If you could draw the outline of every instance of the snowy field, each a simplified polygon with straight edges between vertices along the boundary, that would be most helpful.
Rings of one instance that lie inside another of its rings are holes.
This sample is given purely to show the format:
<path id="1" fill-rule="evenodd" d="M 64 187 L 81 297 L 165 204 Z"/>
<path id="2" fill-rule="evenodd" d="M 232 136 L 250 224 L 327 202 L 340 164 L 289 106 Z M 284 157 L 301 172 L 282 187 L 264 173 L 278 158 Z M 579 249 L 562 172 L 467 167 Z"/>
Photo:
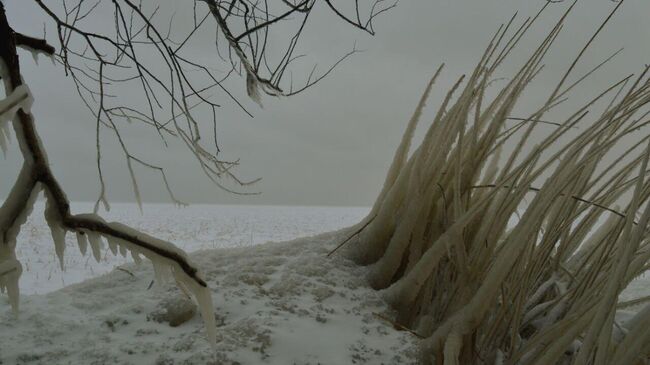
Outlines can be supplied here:
<path id="1" fill-rule="evenodd" d="M 188 252 L 206 249 L 252 246 L 270 241 L 278 242 L 335 230 L 355 224 L 367 214 L 368 207 L 310 207 L 288 206 L 218 205 L 192 205 L 182 208 L 167 204 L 145 204 L 141 214 L 136 204 L 117 203 L 111 205 L 111 212 L 100 214 L 108 221 L 118 221 L 162 239 L 172 242 Z M 20 282 L 21 294 L 43 294 L 108 272 L 130 261 L 120 255 L 114 256 L 108 247 L 104 247 L 101 262 L 97 263 L 92 255 L 81 256 L 74 235 L 68 234 L 65 256 L 65 272 L 61 271 L 54 249 L 49 229 L 43 217 L 44 203 L 38 201 L 33 212 L 24 226 L 18 239 L 16 253 L 24 268 Z M 72 209 L 74 213 L 91 212 L 93 205 L 89 203 L 72 203 Z"/>
<path id="2" fill-rule="evenodd" d="M 146 205 L 142 215 L 133 204 L 116 204 L 106 218 L 122 222 L 172 242 L 191 252 L 190 257 L 201 269 L 211 289 L 217 323 L 217 341 L 214 347 L 208 344 L 203 320 L 195 311 L 178 326 L 157 318 L 169 312 L 169 304 L 189 302 L 172 282 L 151 284 L 154 276 L 150 263 L 136 265 L 103 249 L 101 263 L 96 263 L 90 253 L 83 258 L 70 234 L 65 258 L 66 270 L 61 273 L 47 226 L 42 217 L 43 204 L 39 204 L 22 231 L 17 252 L 25 268 L 21 281 L 22 291 L 20 317 L 13 317 L 5 296 L 0 296 L 0 364 L 32 365 L 69 364 L 171 365 L 284 364 L 416 364 L 418 339 L 414 334 L 396 329 L 390 319 L 395 315 L 377 291 L 370 289 L 365 280 L 367 268 L 357 266 L 340 255 L 325 256 L 350 233 L 341 229 L 357 222 L 368 212 L 367 208 L 239 206 L 193 206 L 181 209 L 166 205 Z M 650 295 L 650 279 L 645 275 L 632 283 L 622 296 L 622 302 Z M 619 312 L 618 321 L 623 325 L 641 306 L 634 305 Z M 74 204 L 73 210 L 79 212 L 92 208 L 87 204 Z"/>
<path id="3" fill-rule="evenodd" d="M 151 284 L 154 274 L 150 264 L 126 263 L 104 251 L 100 265 L 78 254 L 76 243 L 68 242 L 65 273 L 59 271 L 47 229 L 37 210 L 24 230 L 18 254 L 27 268 L 20 285 L 33 293 L 51 291 L 67 284 L 65 288 L 42 295 L 22 295 L 20 317 L 13 317 L 5 297 L 0 297 L 0 364 L 40 365 L 61 364 L 185 365 L 268 364 L 415 364 L 417 337 L 408 332 L 396 330 L 390 321 L 391 311 L 378 292 L 369 288 L 365 280 L 366 268 L 357 266 L 338 254 L 328 259 L 327 253 L 347 236 L 347 230 L 311 236 L 315 233 L 339 229 L 357 222 L 367 213 L 367 208 L 196 206 L 179 210 L 163 205 L 146 207 L 143 217 L 133 205 L 117 205 L 109 219 L 118 219 L 163 238 L 174 241 L 189 251 L 199 250 L 189 256 L 201 269 L 211 289 L 217 323 L 217 341 L 214 347 L 209 345 L 200 315 L 194 314 L 177 326 L 155 319 L 168 312 L 168 304 L 187 301 L 173 282 Z M 267 241 L 287 241 L 291 241 L 252 246 Z M 95 276 L 78 284 L 68 284 Z M 119 265 L 121 270 L 110 270 Z"/>

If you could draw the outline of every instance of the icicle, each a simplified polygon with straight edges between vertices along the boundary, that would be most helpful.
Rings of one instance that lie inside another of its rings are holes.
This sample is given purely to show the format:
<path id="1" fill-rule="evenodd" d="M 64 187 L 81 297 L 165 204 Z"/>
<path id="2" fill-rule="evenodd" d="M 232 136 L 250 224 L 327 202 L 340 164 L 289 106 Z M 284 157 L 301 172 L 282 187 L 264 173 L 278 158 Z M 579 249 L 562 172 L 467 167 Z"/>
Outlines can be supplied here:
<path id="1" fill-rule="evenodd" d="M 19 233 L 21 226 L 26 222 L 27 218 L 31 213 L 33 209 L 33 206 L 41 190 L 41 184 L 37 183 L 29 195 L 27 202 L 23 204 L 24 208 L 16 218 L 11 226 L 6 229 L 4 237 L 0 237 L 0 255 L 0 259 L 14 258 L 13 254 L 15 247 L 16 239 Z M 20 186 L 29 175 L 29 170 L 22 169 L 20 174 L 16 183 L 16 186 Z M 16 204 L 10 200 L 6 200 L 4 204 L 7 206 Z M 8 247 L 9 251 L 9 255 L 3 254 L 3 250 Z"/>
<path id="2" fill-rule="evenodd" d="M 38 65 L 39 59 L 38 60 L 39 51 L 33 50 L 34 49 L 30 50 L 32 57 L 36 65 Z"/>
<path id="3" fill-rule="evenodd" d="M 88 232 L 88 241 L 91 247 L 93 255 L 97 262 L 101 262 L 101 238 L 99 234 L 92 232 Z"/>
<path id="4" fill-rule="evenodd" d="M 9 123 L 6 121 L 2 121 L 0 117 L 0 148 L 3 152 L 3 156 L 7 157 L 8 148 L 9 143 L 10 145 L 11 140 L 11 136 L 9 127 Z"/>
<path id="5" fill-rule="evenodd" d="M 58 210 L 49 192 L 46 189 L 46 207 L 44 213 L 45 219 L 50 229 L 52 237 L 54 242 L 56 255 L 59 261 L 60 267 L 63 272 L 64 268 L 64 264 L 65 238 L 66 232 L 62 225 Z"/>
<path id="6" fill-rule="evenodd" d="M 126 257 L 128 252 L 126 246 L 124 245 L 119 245 L 119 252 L 125 259 Z"/>
<path id="7" fill-rule="evenodd" d="M 196 300 L 200 308 L 207 330 L 209 340 L 212 345 L 216 344 L 216 327 L 213 307 L 211 295 L 209 288 L 202 286 L 193 278 L 189 276 L 180 268 L 176 262 L 167 259 L 150 250 L 138 246 L 127 240 L 115 237 L 112 237 L 112 241 L 118 246 L 121 252 L 129 250 L 134 260 L 138 265 L 142 260 L 140 254 L 144 255 L 153 262 L 157 282 L 164 282 L 170 271 L 178 284 L 179 288 L 185 292 L 191 293 Z M 150 245 L 175 254 L 187 259 L 186 253 L 182 250 L 170 243 L 147 235 L 134 229 L 119 223 L 111 222 L 113 223 L 107 223 L 109 227 L 130 237 L 135 237 L 139 240 L 147 242 Z M 93 214 L 85 215 L 86 218 L 99 219 Z M 93 243 L 91 234 L 89 232 L 89 239 L 92 247 Z"/>
<path id="8" fill-rule="evenodd" d="M 118 244 L 115 238 L 111 236 L 106 236 L 109 248 L 111 251 L 113 255 L 117 256 L 118 252 L 118 248 L 117 250 Z"/>
<path id="9" fill-rule="evenodd" d="M 186 285 L 175 276 L 174 275 L 175 281 L 176 283 L 179 288 L 188 298 L 192 298 L 192 293 Z"/>
<path id="10" fill-rule="evenodd" d="M 213 304 L 210 290 L 206 287 L 200 286 L 197 282 L 185 275 L 183 271 L 175 263 L 172 267 L 172 273 L 177 282 L 182 285 L 191 292 L 196 300 L 206 327 L 207 337 L 212 347 L 216 346 L 216 321 L 215 321 Z"/>
<path id="11" fill-rule="evenodd" d="M 6 157 L 8 148 L 7 149 L 8 143 L 8 142 L 5 136 L 4 129 L 4 128 L 1 124 L 0 127 L 0 150 L 2 150 L 4 156 Z M 5 122 L 4 122 L 0 121 L 0 123 L 7 123 Z"/>
<path id="12" fill-rule="evenodd" d="M 112 222 L 107 224 L 114 229 L 125 233 L 130 236 L 137 237 L 141 240 L 146 242 L 151 245 L 167 251 L 172 252 L 186 259 L 188 258 L 185 252 L 174 245 L 170 243 L 145 234 L 132 228 L 122 224 L 116 222 Z M 146 250 L 130 243 L 131 242 L 124 241 L 124 243 L 127 247 L 129 249 L 135 248 L 143 254 L 150 256 Z M 151 255 L 158 255 L 152 252 L 151 252 Z"/>
<path id="13" fill-rule="evenodd" d="M 162 284 L 168 282 L 171 275 L 170 268 L 169 264 L 167 263 L 166 259 L 162 258 L 158 255 L 149 251 L 142 252 L 151 262 L 154 270 L 155 278 L 155 282 L 158 284 Z"/>
<path id="14" fill-rule="evenodd" d="M 60 227 L 54 226 L 51 232 L 54 241 L 55 247 L 55 252 L 59 262 L 61 270 L 63 271 L 65 270 L 64 265 L 64 255 L 66 242 L 65 241 L 66 231 Z"/>
<path id="15" fill-rule="evenodd" d="M 2 285 L 4 289 L 6 289 L 9 299 L 10 304 L 15 315 L 18 316 L 19 308 L 19 300 L 20 294 L 18 282 L 22 272 L 22 265 L 17 259 L 9 259 L 0 263 L 0 277 L 2 280 Z"/>
<path id="16" fill-rule="evenodd" d="M 3 131 L 8 142 L 12 141 L 11 140 L 11 129 L 8 121 L 4 121 L 4 123 L 0 123 L 0 128 L 4 130 Z"/>
<path id="17" fill-rule="evenodd" d="M 163 283 L 162 278 L 162 274 L 161 269 L 162 269 L 160 265 L 157 261 L 153 261 L 152 259 L 152 263 L 154 271 L 155 282 L 157 285 L 161 285 Z"/>
<path id="18" fill-rule="evenodd" d="M 259 87 L 257 77 L 250 72 L 247 72 L 246 83 L 248 96 L 261 107 L 263 107 L 261 101 L 261 97 L 259 91 Z"/>
<path id="19" fill-rule="evenodd" d="M 142 259 L 140 256 L 140 255 L 135 249 L 131 249 L 130 252 L 132 257 L 134 261 L 137 265 L 140 265 L 142 261 Z"/>
<path id="20" fill-rule="evenodd" d="M 51 59 L 54 60 L 54 56 L 51 54 L 44 53 L 43 51 L 35 49 L 26 45 L 16 45 L 20 48 L 30 53 L 36 65 L 40 64 L 39 63 L 39 54 L 43 54 L 47 56 Z"/>
<path id="21" fill-rule="evenodd" d="M 77 233 L 76 231 L 76 236 L 79 249 L 82 255 L 85 256 L 86 252 L 87 252 L 88 240 L 86 234 L 82 232 L 78 231 Z"/>
<path id="22" fill-rule="evenodd" d="M 151 261 L 154 269 L 155 281 L 157 285 L 161 285 L 167 282 L 170 274 L 168 266 L 164 261 L 152 255 L 148 257 Z"/>

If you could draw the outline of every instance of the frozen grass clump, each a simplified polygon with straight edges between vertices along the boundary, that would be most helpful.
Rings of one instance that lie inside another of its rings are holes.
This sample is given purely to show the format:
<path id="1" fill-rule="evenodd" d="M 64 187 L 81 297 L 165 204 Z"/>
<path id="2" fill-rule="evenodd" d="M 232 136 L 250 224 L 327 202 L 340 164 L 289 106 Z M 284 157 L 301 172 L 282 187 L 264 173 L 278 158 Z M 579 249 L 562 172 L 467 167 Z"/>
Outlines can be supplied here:
<path id="1" fill-rule="evenodd" d="M 514 21 L 500 28 L 471 74 L 460 78 L 446 95 L 420 145 L 409 154 L 411 140 L 428 96 L 441 67 L 427 87 L 398 148 L 379 197 L 367 218 L 358 224 L 345 242 L 348 255 L 369 268 L 369 283 L 381 291 L 397 312 L 395 321 L 421 335 L 424 363 L 452 364 L 645 364 L 650 346 L 650 306 L 646 306 L 625 326 L 616 322 L 619 295 L 634 278 L 649 269 L 650 180 L 647 175 L 650 136 L 643 132 L 649 121 L 650 84 L 646 68 L 637 76 L 629 76 L 594 94 L 592 99 L 552 125 L 540 139 L 538 131 L 549 113 L 602 64 L 568 84 L 575 67 L 602 25 L 539 107 L 513 126 L 510 116 L 535 77 L 542 77 L 543 59 L 565 23 L 570 7 L 521 67 L 508 74 L 507 81 L 498 91 L 488 90 L 497 70 L 504 71 L 502 65 L 537 17 L 512 30 Z"/>

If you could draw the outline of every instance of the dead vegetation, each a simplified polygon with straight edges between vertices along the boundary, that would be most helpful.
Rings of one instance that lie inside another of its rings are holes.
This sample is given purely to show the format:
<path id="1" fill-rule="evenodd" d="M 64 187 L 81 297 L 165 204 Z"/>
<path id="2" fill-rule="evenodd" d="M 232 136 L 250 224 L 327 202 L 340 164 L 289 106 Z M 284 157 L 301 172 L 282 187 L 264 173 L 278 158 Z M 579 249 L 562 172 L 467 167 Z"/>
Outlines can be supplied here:
<path id="1" fill-rule="evenodd" d="M 543 68 L 543 59 L 560 33 L 573 6 L 567 10 L 520 68 L 512 71 L 497 92 L 487 87 L 540 14 L 516 27 L 514 19 L 499 29 L 472 73 L 460 78 L 447 93 L 420 145 L 409 154 L 411 140 L 440 68 L 427 87 L 400 143 L 382 189 L 369 216 L 350 231 L 354 233 L 346 245 L 347 253 L 360 264 L 369 266 L 369 281 L 397 310 L 396 322 L 421 336 L 424 363 L 456 364 L 644 364 L 650 344 L 650 306 L 646 306 L 625 327 L 615 321 L 619 294 L 634 278 L 647 270 L 650 251 L 648 228 L 650 217 L 650 180 L 647 176 L 649 149 L 647 130 L 650 87 L 646 66 L 639 75 L 626 77 L 593 95 L 593 99 L 549 127 L 546 114 L 573 93 L 601 64 L 584 75 L 574 75 L 576 64 L 616 11 L 610 14 L 578 54 L 550 94 L 528 117 L 511 122 L 511 112 Z M 537 132 L 543 124 L 548 131 L 541 139 Z"/>

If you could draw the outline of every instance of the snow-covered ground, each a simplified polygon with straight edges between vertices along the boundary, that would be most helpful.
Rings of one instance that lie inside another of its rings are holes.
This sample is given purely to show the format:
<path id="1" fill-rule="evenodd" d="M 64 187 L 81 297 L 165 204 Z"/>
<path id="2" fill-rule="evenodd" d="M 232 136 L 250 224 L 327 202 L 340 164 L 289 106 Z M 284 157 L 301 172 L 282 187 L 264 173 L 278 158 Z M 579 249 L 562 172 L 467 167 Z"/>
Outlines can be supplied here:
<path id="1" fill-rule="evenodd" d="M 176 327 L 156 320 L 165 304 L 187 301 L 172 283 L 150 286 L 154 277 L 151 265 L 146 261 L 138 266 L 112 254 L 106 247 L 98 264 L 91 255 L 81 256 L 72 236 L 68 237 L 65 273 L 59 269 L 49 231 L 42 217 L 43 204 L 38 204 L 19 237 L 17 253 L 25 268 L 21 281 L 22 296 L 20 318 L 13 318 L 6 296 L 0 294 L 0 364 L 114 364 L 197 365 L 222 364 L 416 364 L 417 338 L 410 333 L 396 330 L 387 319 L 393 317 L 377 291 L 370 289 L 365 281 L 365 270 L 340 257 L 327 258 L 326 254 L 345 237 L 345 230 L 327 233 L 356 223 L 368 212 L 366 208 L 238 206 L 193 206 L 181 209 L 168 205 L 146 205 L 142 215 L 133 204 L 115 204 L 111 213 L 103 215 L 109 220 L 120 221 L 176 244 L 191 253 L 192 260 L 201 268 L 212 292 L 218 326 L 217 344 L 212 348 L 207 341 L 203 322 L 198 314 Z M 650 279 L 645 275 L 632 283 L 622 296 L 623 301 L 650 295 Z M 621 311 L 619 318 L 623 323 L 639 306 Z M 91 209 L 90 204 L 75 204 L 72 209 L 79 212 Z"/>
<path id="2" fill-rule="evenodd" d="M 121 264 L 119 270 L 43 295 L 28 295 L 21 298 L 20 318 L 13 318 L 5 297 L 0 297 L 0 364 L 177 364 L 196 365 L 219 364 L 413 364 L 416 356 L 416 338 L 410 333 L 396 330 L 385 318 L 391 317 L 389 310 L 376 291 L 369 289 L 364 279 L 365 270 L 340 257 L 327 258 L 326 254 L 343 239 L 345 232 L 341 231 L 279 243 L 271 243 L 249 247 L 222 248 L 232 246 L 250 246 L 265 240 L 280 240 L 343 227 L 357 222 L 368 209 L 332 208 L 227 207 L 199 207 L 179 211 L 160 206 L 150 218 L 130 213 L 119 212 L 131 225 L 179 243 L 186 249 L 203 249 L 192 254 L 192 259 L 201 269 L 212 291 L 218 325 L 218 339 L 215 349 L 208 344 L 202 320 L 198 314 L 176 328 L 152 319 L 164 304 L 183 295 L 175 285 L 168 283 L 148 289 L 154 276 L 151 264 Z M 24 247 L 20 253 L 23 261 L 30 260 L 32 268 L 24 273 L 22 285 L 34 274 L 44 275 L 37 264 L 48 264 L 52 277 L 40 277 L 55 284 L 31 286 L 44 291 L 60 286 L 54 254 L 50 248 L 46 226 L 34 216 L 20 242 L 25 246 L 27 241 L 41 249 L 29 251 Z M 119 263 L 107 253 L 101 265 L 73 255 L 77 247 L 70 242 L 66 263 L 78 273 L 67 280 L 73 280 L 108 269 Z"/>
<path id="3" fill-rule="evenodd" d="M 175 244 L 188 252 L 206 249 L 251 246 L 271 241 L 279 242 L 335 230 L 357 223 L 369 211 L 366 207 L 306 207 L 284 206 L 220 205 L 192 205 L 182 208 L 167 204 L 145 204 L 141 214 L 136 204 L 113 203 L 110 212 L 100 214 L 108 221 L 118 221 Z M 16 253 L 24 268 L 20 281 L 21 294 L 43 294 L 108 272 L 130 261 L 119 255 L 113 255 L 107 246 L 103 249 L 101 262 L 97 263 L 91 255 L 81 256 L 74 235 L 68 234 L 65 256 L 65 272 L 61 271 L 54 249 L 50 232 L 43 217 L 44 203 L 38 202 L 19 235 Z M 72 203 L 72 209 L 74 213 L 92 212 L 93 205 L 89 203 Z"/>

